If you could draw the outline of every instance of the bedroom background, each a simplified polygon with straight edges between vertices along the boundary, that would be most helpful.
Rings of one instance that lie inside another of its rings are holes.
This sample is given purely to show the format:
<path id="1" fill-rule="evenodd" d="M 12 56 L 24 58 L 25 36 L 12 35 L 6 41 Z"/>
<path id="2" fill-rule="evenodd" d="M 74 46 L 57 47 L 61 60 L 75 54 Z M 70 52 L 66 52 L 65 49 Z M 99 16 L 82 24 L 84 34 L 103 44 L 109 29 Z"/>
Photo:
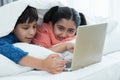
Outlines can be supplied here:
<path id="1" fill-rule="evenodd" d="M 118 0 L 99 0 L 101 1 L 95 0 L 60 0 L 61 2 L 68 6 L 72 7 L 85 14 L 85 15 L 90 17 L 91 18 L 98 18 L 100 19 L 101 17 L 101 20 L 106 19 L 110 18 L 108 19 L 114 19 L 118 21 L 119 21 L 120 18 L 119 13 L 120 15 L 119 5 L 120 1 Z M 14 1 L 18 1 L 16 0 L 0 0 L 0 6 L 1 6 Z"/>
<path id="2" fill-rule="evenodd" d="M 119 3 L 120 5 L 120 0 L 99 0 L 101 1 L 95 0 L 58 0 L 61 2 L 65 5 L 75 8 L 76 10 L 83 13 L 83 15 L 84 13 L 88 24 L 91 23 L 108 22 L 108 31 L 106 32 L 111 33 L 116 27 L 120 27 L 119 25 L 120 21 L 120 17 L 119 13 L 120 15 L 119 5 L 120 7 Z M 18 1 L 16 0 L 0 0 L 0 6 L 1 6 L 14 1 Z"/>
<path id="3" fill-rule="evenodd" d="M 109 33 L 113 34 L 113 30 L 115 33 L 115 30 L 120 28 L 119 22 L 120 24 L 120 18 L 119 13 L 120 15 L 119 5 L 120 1 L 118 0 L 99 0 L 101 1 L 95 0 L 57 0 L 59 1 L 63 3 L 63 4 L 74 8 L 78 11 L 83 13 L 83 15 L 84 13 L 88 24 L 98 23 L 103 22 L 107 22 L 108 24 L 107 34 L 108 33 Z M 0 6 L 1 6 L 14 1 L 18 1 L 16 0 L 0 0 Z M 116 41 L 115 39 L 117 39 L 118 39 L 117 41 L 120 40 L 119 36 L 118 38 L 116 38 L 115 37 L 114 41 L 111 42 L 116 42 Z M 116 47 L 115 48 L 116 44 L 116 43 L 111 43 L 115 45 L 114 48 L 115 46 L 114 50 Z M 119 47 L 120 46 L 117 46 L 117 50 Z M 117 35 L 119 34 L 117 33 L 116 33 Z M 106 44 L 108 45 L 109 43 Z M 109 46 L 105 46 L 107 47 Z"/>
<path id="4" fill-rule="evenodd" d="M 97 80 L 95 79 L 104 80 L 120 80 L 120 54 L 119 56 L 120 46 L 120 36 L 119 38 L 120 30 L 120 25 L 118 25 L 118 23 L 120 19 L 119 13 L 120 13 L 119 9 L 119 5 L 120 1 L 118 0 L 100 0 L 102 1 L 94 0 L 73 0 L 58 0 L 60 1 L 61 1 L 66 5 L 70 6 L 77 9 L 79 11 L 83 13 L 84 13 L 87 18 L 89 17 L 89 20 L 95 22 L 100 22 L 106 20 L 111 19 L 111 22 L 109 22 L 109 26 L 113 28 L 109 30 L 113 31 L 112 32 L 110 36 L 108 36 L 107 40 L 109 40 L 105 42 L 109 43 L 107 45 L 107 51 L 113 51 L 113 53 L 109 55 L 105 55 L 105 61 L 103 58 L 103 61 L 99 64 L 95 65 L 82 69 L 79 70 L 74 72 L 57 74 L 58 75 L 52 75 L 47 73 L 43 71 L 39 72 L 35 71 L 31 71 L 20 66 L 20 67 L 15 65 L 15 64 L 10 63 L 5 57 L 1 57 L 0 55 L 0 63 L 7 62 L 4 64 L 0 64 L 1 69 L 0 71 L 0 80 L 31 80 L 35 79 L 50 80 Z M 27 49 L 27 44 L 26 46 L 22 46 L 20 45 L 16 47 L 18 47 L 20 46 L 28 50 L 28 51 L 33 49 L 33 47 L 32 46 L 28 48 Z M 14 74 L 18 74 L 16 73 L 23 73 L 19 75 L 5 77 L 1 77 L 2 76 Z M 6 4 L 10 2 L 15 1 L 16 0 L 1 0 L 0 2 L 6 1 L 5 5 Z M 116 54 L 113 54 L 115 50 L 119 50 Z M 1 20 L 1 21 L 6 18 L 2 18 L 4 16 L 1 16 Z M 5 65 L 10 66 L 6 69 Z M 2 15 L 3 11 L 0 12 L 1 13 L 0 15 Z M 14 7 L 14 10 L 16 10 L 16 7 Z M 12 16 L 12 20 L 13 18 L 15 16 Z M 32 2 L 35 0 L 31 0 Z M 21 4 L 17 4 L 17 6 L 19 5 Z M 48 52 L 43 50 L 44 52 Z M 17 10 L 19 8 L 18 6 Z M 26 1 L 28 0 L 23 0 Z M 43 1 L 45 0 L 40 0 Z M 22 6 L 23 8 L 23 3 Z M 9 9 L 10 11 L 10 6 Z M 0 33 L 1 35 L 1 30 Z M 41 50 L 43 49 L 38 49 Z M 39 50 L 34 50 L 37 51 Z M 47 2 L 49 2 L 48 0 Z M 44 4 L 43 6 L 45 6 Z M 34 49 L 36 49 L 35 47 Z M 32 51 L 31 53 L 33 53 Z M 36 51 L 35 53 L 37 53 Z M 36 56 L 38 56 L 37 54 Z M 24 74 L 23 72 L 25 72 Z M 47 75 L 47 79 L 46 77 Z M 3 6 L 3 3 L 2 4 Z M 10 16 L 9 17 L 10 19 Z M 116 24 L 113 24 L 114 23 Z M 2 65 L 4 66 L 1 66 Z"/>
<path id="5" fill-rule="evenodd" d="M 120 13 L 119 9 L 119 5 L 120 1 L 118 0 L 99 0 L 101 1 L 95 0 L 59 0 L 64 3 L 64 4 L 77 9 L 78 11 L 83 12 L 83 13 L 92 17 L 92 16 L 101 17 L 99 16 L 106 18 L 110 17 L 117 18 L 119 17 L 120 19 L 119 15 Z M 16 0 L 0 0 L 0 6 L 1 6 L 14 1 L 18 1 Z"/>
<path id="6" fill-rule="evenodd" d="M 4 5 L 11 2 L 15 1 L 17 0 L 0 0 L 0 6 Z"/>

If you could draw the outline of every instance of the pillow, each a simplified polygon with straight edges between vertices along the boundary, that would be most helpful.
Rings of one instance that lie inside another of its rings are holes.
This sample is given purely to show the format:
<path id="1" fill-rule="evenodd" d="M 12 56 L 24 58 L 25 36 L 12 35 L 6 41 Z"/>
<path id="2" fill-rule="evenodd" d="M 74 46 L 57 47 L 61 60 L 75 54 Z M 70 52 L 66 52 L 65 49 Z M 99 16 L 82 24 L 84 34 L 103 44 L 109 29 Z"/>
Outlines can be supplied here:
<path id="1" fill-rule="evenodd" d="M 29 67 L 21 66 L 15 63 L 9 59 L 0 54 L 0 76 L 4 76 L 13 75 L 26 72 L 27 71 L 29 71 L 33 69 L 34 68 Z M 47 57 L 49 55 L 53 53 L 55 53 L 45 48 L 35 45 L 24 43 L 17 43 L 15 44 L 13 45 L 17 47 L 18 47 L 24 50 L 25 51 L 29 52 L 29 55 L 32 56 L 43 59 Z M 9 67 L 6 67 L 7 66 Z"/>
<path id="2" fill-rule="evenodd" d="M 109 34 L 117 27 L 118 23 L 115 19 L 112 19 L 100 17 L 92 17 L 86 16 L 87 24 L 91 24 L 102 23 L 108 23 L 107 28 L 107 34 Z"/>
<path id="3" fill-rule="evenodd" d="M 106 36 L 105 44 L 103 52 L 105 54 L 111 53 L 117 51 L 119 51 L 120 49 L 120 34 L 119 36 L 120 32 L 120 23 L 111 33 Z"/>
<path id="4" fill-rule="evenodd" d="M 15 43 L 14 46 L 18 47 L 23 50 L 27 52 L 29 52 L 29 54 L 28 55 L 38 58 L 44 59 L 45 58 L 49 55 L 54 53 L 56 53 L 48 49 L 37 45 L 25 43 Z"/>
<path id="5" fill-rule="evenodd" d="M 18 17 L 20 16 L 18 15 L 22 15 L 21 14 L 27 6 L 27 5 L 19 1 L 14 1 L 16 2 L 12 2 L 1 7 L 0 8 L 0 13 L 4 13 L 2 14 L 0 14 L 0 27 L 1 25 L 0 30 L 0 37 L 2 37 L 8 34 L 13 30 Z"/>
<path id="6" fill-rule="evenodd" d="M 118 26 L 118 22 L 114 19 L 108 19 L 107 22 L 108 23 L 107 28 L 107 34 L 111 34 L 113 32 L 111 31 L 115 31 L 113 30 Z"/>
<path id="7" fill-rule="evenodd" d="M 15 63 L 9 59 L 4 56 L 0 54 L 0 77 L 3 76 L 7 76 L 21 73 L 32 70 L 32 68 L 28 67 L 21 66 Z M 7 68 L 7 66 L 8 66 L 8 67 Z"/>

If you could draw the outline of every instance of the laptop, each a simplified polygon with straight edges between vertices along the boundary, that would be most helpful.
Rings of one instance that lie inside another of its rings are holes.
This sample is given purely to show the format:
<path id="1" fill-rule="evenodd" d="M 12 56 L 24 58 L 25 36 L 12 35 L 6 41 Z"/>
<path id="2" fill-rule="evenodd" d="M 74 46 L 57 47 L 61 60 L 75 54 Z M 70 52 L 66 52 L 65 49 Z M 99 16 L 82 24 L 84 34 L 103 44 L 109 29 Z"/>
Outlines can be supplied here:
<path id="1" fill-rule="evenodd" d="M 103 51 L 105 38 L 107 26 L 107 23 L 98 23 L 100 24 L 88 25 L 79 26 L 77 30 L 76 37 L 75 45 L 73 54 L 72 59 L 69 63 L 66 64 L 65 72 L 66 71 L 71 71 L 79 69 L 90 65 L 93 64 L 100 62 L 102 57 L 102 53 Z"/>

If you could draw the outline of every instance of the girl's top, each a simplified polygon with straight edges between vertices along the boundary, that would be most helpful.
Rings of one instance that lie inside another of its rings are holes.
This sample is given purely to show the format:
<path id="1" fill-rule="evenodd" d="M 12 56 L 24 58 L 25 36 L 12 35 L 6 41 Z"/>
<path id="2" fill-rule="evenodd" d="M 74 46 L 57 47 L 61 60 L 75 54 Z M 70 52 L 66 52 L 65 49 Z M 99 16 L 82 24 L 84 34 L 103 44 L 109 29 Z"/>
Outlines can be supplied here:
<path id="1" fill-rule="evenodd" d="M 44 47 L 48 48 L 58 43 L 67 41 L 71 40 L 75 38 L 75 35 L 74 37 L 70 37 L 65 39 L 61 41 L 57 40 L 54 35 L 53 30 L 53 28 L 52 23 L 48 22 L 50 23 L 43 23 L 43 24 L 38 26 L 37 29 L 37 33 L 32 41 L 34 43 L 38 45 L 40 45 Z"/>
<path id="2" fill-rule="evenodd" d="M 0 54 L 1 54 L 5 56 L 13 61 L 18 64 L 21 59 L 29 53 L 25 52 L 19 48 L 18 48 L 12 45 L 15 43 L 20 41 L 15 37 L 16 36 L 12 33 L 11 33 L 8 35 L 0 38 Z"/>

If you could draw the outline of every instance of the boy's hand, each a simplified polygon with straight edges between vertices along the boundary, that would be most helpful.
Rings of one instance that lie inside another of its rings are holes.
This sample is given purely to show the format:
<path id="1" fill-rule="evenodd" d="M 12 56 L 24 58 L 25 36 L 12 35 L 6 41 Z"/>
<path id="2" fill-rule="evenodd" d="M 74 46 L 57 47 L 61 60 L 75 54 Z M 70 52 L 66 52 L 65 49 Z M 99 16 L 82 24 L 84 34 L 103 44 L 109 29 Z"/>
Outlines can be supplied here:
<path id="1" fill-rule="evenodd" d="M 52 54 L 50 55 L 45 59 L 43 60 L 42 65 L 42 70 L 44 70 L 51 73 L 56 74 L 54 73 L 59 73 L 63 71 L 65 67 L 65 64 L 69 61 L 65 60 L 58 60 L 56 59 L 62 57 L 58 54 Z"/>

